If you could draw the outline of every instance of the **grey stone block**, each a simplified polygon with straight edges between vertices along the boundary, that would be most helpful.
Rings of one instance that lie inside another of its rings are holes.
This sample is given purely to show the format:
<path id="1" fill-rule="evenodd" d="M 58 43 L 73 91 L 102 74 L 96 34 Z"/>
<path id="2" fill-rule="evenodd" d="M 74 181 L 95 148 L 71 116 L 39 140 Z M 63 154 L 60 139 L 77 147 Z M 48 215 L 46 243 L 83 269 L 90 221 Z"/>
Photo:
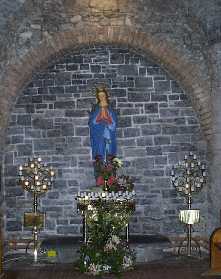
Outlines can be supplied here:
<path id="1" fill-rule="evenodd" d="M 31 124 L 31 115 L 26 114 L 24 115 L 17 115 L 17 125 L 28 126 L 32 125 Z"/>
<path id="2" fill-rule="evenodd" d="M 146 148 L 146 152 L 148 156 L 157 155 L 162 155 L 162 150 L 161 146 L 147 146 Z"/>
<path id="3" fill-rule="evenodd" d="M 49 87 L 49 93 L 52 94 L 64 94 L 64 87 L 62 86 L 56 86 L 54 87 Z"/>
<path id="4" fill-rule="evenodd" d="M 36 139 L 32 142 L 34 142 L 34 150 L 37 151 L 49 150 L 53 150 L 54 146 L 54 142 L 53 139 Z"/>
<path id="5" fill-rule="evenodd" d="M 31 128 L 26 128 L 25 131 L 25 136 L 26 140 L 28 138 L 40 138 L 41 136 L 41 132 L 40 130 L 36 130 Z"/>
<path id="6" fill-rule="evenodd" d="M 149 169 L 151 170 L 145 170 L 144 173 L 145 176 L 152 176 L 154 177 L 157 176 L 155 177 L 160 176 L 164 176 L 164 170 L 162 169 L 151 169 L 153 170 Z"/>
<path id="7" fill-rule="evenodd" d="M 7 221 L 6 226 L 6 230 L 8 231 L 12 231 L 16 232 L 17 231 L 21 231 L 22 229 L 22 222 L 20 221 Z"/>
<path id="8" fill-rule="evenodd" d="M 142 135 L 146 136 L 151 135 L 156 135 L 161 133 L 161 126 L 159 125 L 145 125 L 141 127 L 142 133 Z"/>
<path id="9" fill-rule="evenodd" d="M 12 136 L 11 139 L 11 143 L 14 144 L 19 144 L 24 143 L 24 136 L 22 135 L 15 135 L 17 136 Z"/>
<path id="10" fill-rule="evenodd" d="M 133 65 L 120 65 L 118 69 L 119 76 L 120 75 L 133 76 L 137 76 L 138 74 L 138 70 L 137 66 Z"/>
<path id="11" fill-rule="evenodd" d="M 162 134 L 171 135 L 173 135 L 179 133 L 179 128 L 177 126 L 173 125 L 164 125 L 162 128 Z"/>
<path id="12" fill-rule="evenodd" d="M 80 64 L 80 70 L 83 70 L 81 71 L 85 70 L 83 71 L 89 70 L 90 65 L 85 63 L 84 64 Z"/>
<path id="13" fill-rule="evenodd" d="M 138 169 L 146 169 L 150 168 L 151 170 L 154 166 L 154 159 L 152 158 L 138 158 L 134 160 L 134 164 L 137 170 Z"/>
<path id="14" fill-rule="evenodd" d="M 149 94 L 144 92 L 145 93 L 138 92 L 136 93 L 128 93 L 128 100 L 131 102 L 148 102 L 150 100 L 150 96 Z"/>
<path id="15" fill-rule="evenodd" d="M 11 187 L 7 188 L 5 192 L 8 198 L 9 197 L 15 197 L 22 196 L 24 195 L 24 191 L 20 185 L 18 186 L 15 185 L 15 187 Z M 16 184 L 18 184 L 17 182 Z"/>
<path id="16" fill-rule="evenodd" d="M 156 92 L 158 91 L 159 92 L 167 92 L 171 90 L 170 83 L 170 81 L 156 81 L 155 80 L 154 85 Z"/>
<path id="17" fill-rule="evenodd" d="M 57 230 L 58 234 L 67 235 L 72 234 L 70 235 L 74 234 L 78 234 L 80 233 L 80 229 L 78 225 L 74 225 L 62 226 L 59 225 L 57 228 Z"/>
<path id="18" fill-rule="evenodd" d="M 101 66 L 99 65 L 90 65 L 91 72 L 94 73 L 100 73 L 101 71 Z"/>
<path id="19" fill-rule="evenodd" d="M 47 131 L 47 137 L 50 137 L 48 138 L 53 137 L 60 137 L 61 135 L 61 130 L 59 129 L 51 129 Z"/>
<path id="20" fill-rule="evenodd" d="M 65 116 L 68 117 L 83 117 L 88 116 L 88 112 L 85 110 L 76 109 L 70 110 L 69 109 L 65 111 Z"/>
<path id="21" fill-rule="evenodd" d="M 118 139 L 118 142 L 119 146 L 124 147 L 130 146 L 132 147 L 136 146 L 136 144 L 135 139 L 131 138 L 127 139 L 129 138 L 121 138 L 123 139 Z"/>
<path id="22" fill-rule="evenodd" d="M 47 130 L 48 129 L 52 129 L 53 127 L 53 120 L 51 119 L 40 118 L 36 118 L 32 120 L 32 124 L 33 128 L 38 129 L 43 129 Z"/>
<path id="23" fill-rule="evenodd" d="M 136 78 L 135 81 L 135 87 L 141 88 L 139 87 L 148 88 L 152 88 L 153 86 L 153 82 L 152 78 L 146 77 L 138 77 L 140 78 Z"/>
<path id="24" fill-rule="evenodd" d="M 43 98 L 42 97 L 41 95 L 35 95 L 37 96 L 32 96 L 32 103 L 42 103 Z"/>
<path id="25" fill-rule="evenodd" d="M 54 104 L 54 108 L 57 109 L 68 109 L 75 108 L 75 101 L 58 101 L 60 102 L 55 102 Z"/>
<path id="26" fill-rule="evenodd" d="M 170 144 L 170 137 L 168 136 L 154 136 L 154 144 L 157 145 L 161 145 Z"/>
<path id="27" fill-rule="evenodd" d="M 65 86 L 65 93 L 76 94 L 78 91 L 77 86 Z"/>
<path id="28" fill-rule="evenodd" d="M 95 101 L 94 98 L 81 98 L 83 99 L 78 99 L 77 102 L 77 108 L 80 109 L 89 109 L 89 111 L 92 107 Z"/>
<path id="29" fill-rule="evenodd" d="M 194 125 L 196 126 L 180 126 L 178 130 L 180 134 L 192 134 L 199 133 L 200 129 L 201 128 L 197 125 L 198 126 Z"/>
<path id="30" fill-rule="evenodd" d="M 162 190 L 162 197 L 165 198 L 173 198 L 177 197 L 177 193 L 175 189 L 164 189 L 166 190 Z"/>
<path id="31" fill-rule="evenodd" d="M 110 63 L 113 64 L 124 64 L 124 54 L 114 53 L 110 55 Z"/>
<path id="32" fill-rule="evenodd" d="M 133 122 L 136 124 L 146 124 L 148 120 L 146 115 L 137 115 L 139 116 L 136 115 L 134 116 L 133 117 Z"/>
<path id="33" fill-rule="evenodd" d="M 126 97 L 127 93 L 126 89 L 122 88 L 115 88 L 111 90 L 111 96 L 114 97 Z"/>
<path id="34" fill-rule="evenodd" d="M 119 117 L 118 120 L 118 125 L 116 125 L 120 128 L 131 127 L 132 125 L 131 117 Z"/>
<path id="35" fill-rule="evenodd" d="M 72 63 L 66 65 L 66 70 L 69 71 L 77 71 L 78 69 L 78 64 L 73 64 L 75 63 L 71 64 Z"/>
<path id="36" fill-rule="evenodd" d="M 161 108 L 160 111 L 160 115 L 162 118 L 167 117 L 177 117 L 179 114 L 179 110 L 174 108 L 175 109 L 171 108 L 165 108 L 167 109 Z"/>
<path id="37" fill-rule="evenodd" d="M 140 129 L 138 128 L 126 128 L 124 131 L 124 136 L 127 137 L 136 137 L 140 136 Z"/>
<path id="38" fill-rule="evenodd" d="M 124 152 L 125 158 L 130 157 L 141 157 L 145 156 L 145 148 L 141 148 L 135 147 L 137 148 L 124 148 Z"/>
<path id="39" fill-rule="evenodd" d="M 167 165 L 167 156 L 158 156 L 156 157 L 155 158 L 155 165 Z"/>
<path id="40" fill-rule="evenodd" d="M 76 127 L 75 130 L 75 136 L 88 136 L 89 134 L 89 128 L 87 127 Z"/>
<path id="41" fill-rule="evenodd" d="M 74 127 L 72 123 L 66 123 L 62 125 L 62 135 L 65 136 L 75 136 L 75 131 Z"/>
<path id="42" fill-rule="evenodd" d="M 51 101 L 55 101 L 56 99 L 56 95 L 51 95 L 47 94 L 49 95 L 43 95 L 42 98 L 43 96 L 43 101 L 50 102 Z"/>
<path id="43" fill-rule="evenodd" d="M 167 98 L 169 97 L 166 95 L 153 93 L 151 95 L 151 101 L 154 102 L 166 102 L 169 100 Z"/>
<path id="44" fill-rule="evenodd" d="M 76 55 L 72 56 L 70 60 L 67 62 L 72 63 L 77 63 L 75 64 L 83 63 L 83 56 L 79 55 Z"/>
<path id="45" fill-rule="evenodd" d="M 145 113 L 150 114 L 154 113 L 158 113 L 158 103 L 147 103 L 149 104 L 145 104 Z"/>
<path id="46" fill-rule="evenodd" d="M 171 81 L 171 88 L 173 93 L 182 93 L 183 91 L 181 87 L 180 87 L 176 81 Z"/>
<path id="47" fill-rule="evenodd" d="M 32 148 L 32 144 L 18 144 L 16 148 L 19 156 L 28 156 L 32 155 L 33 150 Z"/>
<path id="48" fill-rule="evenodd" d="M 150 135 L 150 137 L 146 136 L 147 137 L 141 137 L 137 139 L 137 145 L 140 146 L 149 146 L 153 145 L 153 139 Z"/>

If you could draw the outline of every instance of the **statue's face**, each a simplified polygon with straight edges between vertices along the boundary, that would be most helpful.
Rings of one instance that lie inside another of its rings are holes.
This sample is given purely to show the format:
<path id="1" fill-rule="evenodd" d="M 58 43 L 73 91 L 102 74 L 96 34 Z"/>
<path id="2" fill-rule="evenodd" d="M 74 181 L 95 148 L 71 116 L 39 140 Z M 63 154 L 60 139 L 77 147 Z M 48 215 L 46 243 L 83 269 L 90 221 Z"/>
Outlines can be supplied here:
<path id="1" fill-rule="evenodd" d="M 102 92 L 99 92 L 98 96 L 99 102 L 102 102 L 107 100 L 107 97 L 105 92 L 101 91 Z"/>

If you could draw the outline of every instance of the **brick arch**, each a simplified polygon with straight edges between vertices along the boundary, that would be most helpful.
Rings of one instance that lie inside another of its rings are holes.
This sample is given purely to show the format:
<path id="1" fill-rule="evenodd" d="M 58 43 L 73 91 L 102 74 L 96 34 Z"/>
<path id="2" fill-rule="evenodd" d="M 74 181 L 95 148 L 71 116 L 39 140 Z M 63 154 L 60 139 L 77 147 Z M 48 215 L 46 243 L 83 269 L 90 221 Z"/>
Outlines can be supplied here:
<path id="1" fill-rule="evenodd" d="M 198 113 L 202 129 L 206 138 L 210 139 L 211 133 L 211 123 L 212 119 L 211 115 L 210 87 L 210 83 L 202 78 L 200 70 L 198 66 L 191 63 L 179 49 L 164 40 L 159 40 L 148 34 L 128 28 L 118 27 L 92 27 L 74 31 L 57 33 L 48 39 L 43 41 L 35 48 L 30 50 L 17 64 L 9 65 L 4 78 L 1 82 L 0 111 L 0 133 L 2 146 L 4 142 L 5 128 L 6 128 L 11 109 L 15 101 L 16 96 L 26 85 L 31 79 L 33 73 L 40 68 L 46 66 L 51 58 L 64 52 L 72 48 L 78 48 L 83 45 L 97 44 L 101 43 L 110 44 L 116 44 L 142 50 L 142 52 L 155 59 L 164 69 L 168 70 L 179 83 L 184 90 L 189 93 L 193 106 Z"/>

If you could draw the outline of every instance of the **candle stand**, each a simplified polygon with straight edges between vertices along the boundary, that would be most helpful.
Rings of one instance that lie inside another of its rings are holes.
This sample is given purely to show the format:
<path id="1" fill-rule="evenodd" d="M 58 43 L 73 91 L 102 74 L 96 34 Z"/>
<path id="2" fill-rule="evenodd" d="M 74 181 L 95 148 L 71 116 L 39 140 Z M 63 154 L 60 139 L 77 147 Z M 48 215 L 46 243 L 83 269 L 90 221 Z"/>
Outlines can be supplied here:
<path id="1" fill-rule="evenodd" d="M 19 183 L 25 191 L 30 192 L 33 196 L 33 208 L 32 212 L 24 212 L 24 227 L 32 227 L 33 239 L 27 244 L 26 253 L 31 242 L 33 242 L 34 246 L 34 262 L 37 262 L 38 256 L 38 238 L 39 230 L 44 227 L 45 219 L 45 213 L 40 212 L 38 209 L 39 202 L 38 201 L 38 197 L 43 194 L 47 192 L 51 187 L 55 174 L 52 168 L 43 163 L 41 158 L 32 158 L 27 161 L 29 162 L 19 166 Z"/>
<path id="2" fill-rule="evenodd" d="M 192 226 L 199 222 L 200 215 L 200 211 L 197 209 L 192 209 L 192 198 L 193 194 L 199 192 L 206 183 L 206 169 L 205 165 L 198 159 L 196 155 L 191 152 L 190 151 L 189 155 L 185 155 L 184 160 L 173 167 L 171 173 L 171 177 L 172 183 L 177 191 L 185 196 L 187 205 L 187 210 L 180 210 L 179 216 L 179 220 L 187 226 L 187 234 L 186 238 L 182 243 L 179 248 L 178 252 L 180 252 L 181 247 L 186 240 L 187 246 L 187 256 L 191 256 L 192 252 Z M 199 249 L 199 254 L 201 254 L 200 247 L 199 243 L 194 240 L 196 244 Z"/>

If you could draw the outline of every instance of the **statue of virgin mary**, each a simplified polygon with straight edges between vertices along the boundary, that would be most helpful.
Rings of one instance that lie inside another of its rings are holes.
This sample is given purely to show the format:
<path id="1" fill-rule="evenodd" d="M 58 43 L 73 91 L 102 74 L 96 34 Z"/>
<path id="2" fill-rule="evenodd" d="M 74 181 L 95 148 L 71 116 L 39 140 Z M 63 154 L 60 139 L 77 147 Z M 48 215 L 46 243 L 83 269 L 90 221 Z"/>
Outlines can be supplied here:
<path id="1" fill-rule="evenodd" d="M 109 98 L 108 93 L 105 87 L 100 87 L 96 89 L 96 95 L 97 103 L 90 113 L 89 116 L 89 121 L 90 137 L 92 152 L 92 158 L 94 159 L 98 158 L 106 162 L 108 157 L 112 157 L 116 156 L 117 147 L 116 142 L 116 132 L 117 120 L 116 113 L 112 109 L 109 104 Z"/>

